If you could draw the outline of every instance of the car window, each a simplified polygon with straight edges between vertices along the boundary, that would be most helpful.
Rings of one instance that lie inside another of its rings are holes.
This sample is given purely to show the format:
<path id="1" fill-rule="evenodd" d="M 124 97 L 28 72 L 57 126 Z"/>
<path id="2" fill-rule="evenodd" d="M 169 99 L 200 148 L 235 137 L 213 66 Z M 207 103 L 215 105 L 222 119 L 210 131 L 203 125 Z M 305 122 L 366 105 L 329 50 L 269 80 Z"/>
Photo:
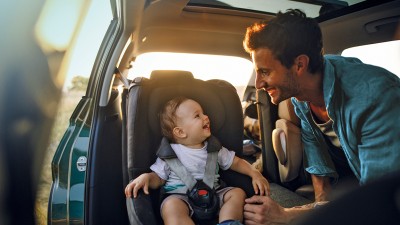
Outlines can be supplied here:
<path id="1" fill-rule="evenodd" d="M 242 101 L 245 89 L 253 72 L 253 66 L 251 61 L 247 59 L 238 57 L 218 55 L 194 54 L 159 52 L 153 52 L 151 53 L 145 53 L 138 56 L 132 64 L 132 68 L 128 74 L 128 78 L 132 79 L 139 76 L 148 78 L 153 70 L 184 70 L 192 72 L 195 78 L 203 80 L 220 79 L 230 82 L 236 89 Z"/>
<path id="2" fill-rule="evenodd" d="M 84 80 L 88 80 L 97 54 L 103 38 L 112 19 L 113 19 L 109 1 L 92 1 L 91 6 L 88 12 L 86 19 L 83 24 L 78 38 L 71 52 L 71 60 L 66 73 L 66 80 L 64 89 L 72 89 L 76 83 L 74 83 L 74 78 L 79 77 Z"/>
<path id="3" fill-rule="evenodd" d="M 72 41 L 71 47 L 68 51 L 67 62 L 63 64 L 62 73 L 64 73 L 65 79 L 62 96 L 59 105 L 58 111 L 51 134 L 47 153 L 42 171 L 41 178 L 38 190 L 35 209 L 36 221 L 37 225 L 43 225 L 47 224 L 47 207 L 51 181 L 51 160 L 62 137 L 68 126 L 69 119 L 73 111 L 80 100 L 85 94 L 92 68 L 103 38 L 112 19 L 113 19 L 110 2 L 108 1 L 91 1 L 86 17 L 83 20 L 77 35 L 77 39 Z M 59 34 L 60 42 L 63 38 L 63 35 Z M 61 4 L 66 2 L 61 1 Z"/>
<path id="4" fill-rule="evenodd" d="M 364 63 L 382 67 L 390 71 L 400 77 L 400 68 L 399 64 L 400 60 L 400 41 L 399 40 L 395 41 L 385 42 L 374 44 L 354 47 L 344 50 L 342 53 L 343 56 L 347 56 L 356 57 L 363 61 Z"/>
<path id="5" fill-rule="evenodd" d="M 193 0 L 188 1 L 188 5 L 200 6 L 205 7 L 221 7 L 231 9 L 235 9 L 251 11 L 256 11 L 264 13 L 275 13 L 279 11 L 283 12 L 290 8 L 297 8 L 305 11 L 308 16 L 315 17 L 319 16 L 320 14 L 342 9 L 363 2 L 367 0 L 343 0 L 339 1 L 331 0 L 290 0 L 290 4 L 288 4 L 288 0 L 245 0 L 247 1 L 239 0 L 223 0 L 215 1 Z"/>

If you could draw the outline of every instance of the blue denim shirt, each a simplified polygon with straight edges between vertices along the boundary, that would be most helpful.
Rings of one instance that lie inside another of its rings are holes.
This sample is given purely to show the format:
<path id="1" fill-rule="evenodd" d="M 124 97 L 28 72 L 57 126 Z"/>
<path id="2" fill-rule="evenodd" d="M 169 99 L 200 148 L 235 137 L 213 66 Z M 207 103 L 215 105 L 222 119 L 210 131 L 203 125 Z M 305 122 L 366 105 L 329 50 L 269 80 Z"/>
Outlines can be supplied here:
<path id="1" fill-rule="evenodd" d="M 333 128 L 338 137 L 351 169 L 362 184 L 388 173 L 400 169 L 400 80 L 397 76 L 382 68 L 364 64 L 359 59 L 330 55 L 325 55 L 323 78 L 323 87 L 324 99 L 329 117 L 333 120 Z M 337 178 L 337 174 L 322 133 L 312 120 L 308 104 L 292 98 L 296 114 L 301 120 L 302 138 L 305 154 L 304 163 L 306 171 L 312 174 Z"/>

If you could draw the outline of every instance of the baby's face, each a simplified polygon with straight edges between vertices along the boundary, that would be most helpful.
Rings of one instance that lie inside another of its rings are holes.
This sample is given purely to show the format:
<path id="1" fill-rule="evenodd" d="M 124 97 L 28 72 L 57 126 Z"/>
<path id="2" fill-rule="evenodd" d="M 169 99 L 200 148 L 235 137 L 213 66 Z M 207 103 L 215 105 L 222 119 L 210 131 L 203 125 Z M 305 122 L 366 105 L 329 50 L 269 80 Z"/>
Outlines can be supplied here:
<path id="1" fill-rule="evenodd" d="M 187 136 L 187 140 L 185 141 L 188 144 L 194 145 L 203 143 L 205 139 L 207 139 L 211 134 L 210 125 L 210 121 L 207 115 L 205 115 L 202 108 L 199 103 L 193 100 L 189 99 L 181 104 L 178 108 L 176 112 L 177 122 L 177 126 L 181 127 Z"/>

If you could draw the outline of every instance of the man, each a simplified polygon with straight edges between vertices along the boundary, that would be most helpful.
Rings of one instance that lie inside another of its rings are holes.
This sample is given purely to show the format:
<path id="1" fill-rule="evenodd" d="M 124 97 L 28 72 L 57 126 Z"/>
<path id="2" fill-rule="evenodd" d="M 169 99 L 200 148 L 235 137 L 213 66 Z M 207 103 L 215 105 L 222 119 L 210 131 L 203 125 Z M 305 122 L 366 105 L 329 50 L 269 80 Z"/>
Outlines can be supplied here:
<path id="1" fill-rule="evenodd" d="M 278 13 L 276 18 L 268 22 L 257 23 L 248 28 L 244 42 L 244 48 L 252 57 L 256 73 L 256 88 L 265 90 L 270 96 L 272 103 L 276 104 L 291 97 L 296 113 L 301 120 L 302 138 L 305 154 L 304 166 L 306 171 L 311 174 L 316 203 L 300 207 L 284 208 L 266 196 L 254 196 L 246 200 L 245 211 L 245 223 L 249 225 L 256 224 L 287 224 L 299 215 L 309 210 L 319 203 L 326 201 L 332 183 L 343 177 L 352 177 L 358 180 L 361 185 L 365 184 L 386 174 L 400 169 L 400 103 L 400 81 L 397 76 L 382 68 L 364 64 L 358 59 L 329 55 L 323 56 L 322 34 L 317 22 L 299 10 L 290 10 L 285 13 Z"/>

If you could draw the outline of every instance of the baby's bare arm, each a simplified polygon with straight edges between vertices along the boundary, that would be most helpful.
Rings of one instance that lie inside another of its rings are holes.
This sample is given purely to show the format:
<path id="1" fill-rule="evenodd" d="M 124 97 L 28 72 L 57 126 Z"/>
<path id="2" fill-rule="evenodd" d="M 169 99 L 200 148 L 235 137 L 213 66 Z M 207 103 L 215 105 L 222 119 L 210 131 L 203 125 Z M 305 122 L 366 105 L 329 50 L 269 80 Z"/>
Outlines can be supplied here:
<path id="1" fill-rule="evenodd" d="M 132 181 L 126 186 L 125 190 L 125 194 L 127 198 L 133 197 L 132 196 L 132 192 L 135 199 L 137 197 L 137 193 L 142 187 L 145 194 L 149 194 L 148 188 L 154 189 L 158 188 L 166 182 L 160 178 L 156 173 L 152 172 L 150 173 L 145 173 L 141 175 Z"/>
<path id="2" fill-rule="evenodd" d="M 264 195 L 270 195 L 270 190 L 268 181 L 263 176 L 260 172 L 253 167 L 246 161 L 242 159 L 235 156 L 232 164 L 230 168 L 231 169 L 235 171 L 249 176 L 252 178 L 252 182 L 255 193 L 255 194 Z"/>

